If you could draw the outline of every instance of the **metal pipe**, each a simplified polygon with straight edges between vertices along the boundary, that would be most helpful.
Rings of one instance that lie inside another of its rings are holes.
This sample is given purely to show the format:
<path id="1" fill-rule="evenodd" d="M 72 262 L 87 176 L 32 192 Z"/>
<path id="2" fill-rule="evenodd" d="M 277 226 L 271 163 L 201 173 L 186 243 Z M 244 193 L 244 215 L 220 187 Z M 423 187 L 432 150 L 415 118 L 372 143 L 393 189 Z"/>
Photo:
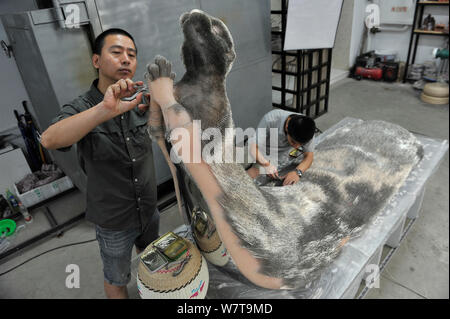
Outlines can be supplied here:
<path id="1" fill-rule="evenodd" d="M 390 27 L 378 27 L 377 29 L 382 32 L 384 31 L 395 32 L 402 32 L 407 31 L 409 27 L 408 25 L 404 25 L 404 26 L 400 28 Z"/>
<path id="2" fill-rule="evenodd" d="M 65 28 L 66 28 L 64 16 L 62 10 L 62 8 L 58 0 L 52 0 L 52 3 L 55 10 L 56 18 L 60 27 L 64 29 Z"/>
<path id="3" fill-rule="evenodd" d="M 371 33 L 370 29 L 367 28 L 367 41 L 366 50 L 364 51 L 369 52 L 371 49 Z"/>
<path id="4" fill-rule="evenodd" d="M 404 25 L 404 26 L 400 28 L 390 27 L 374 27 L 372 28 L 367 30 L 367 45 L 366 52 L 369 52 L 371 49 L 371 44 L 372 40 L 371 33 L 375 34 L 381 32 L 403 32 L 407 31 L 409 26 L 408 25 Z"/>

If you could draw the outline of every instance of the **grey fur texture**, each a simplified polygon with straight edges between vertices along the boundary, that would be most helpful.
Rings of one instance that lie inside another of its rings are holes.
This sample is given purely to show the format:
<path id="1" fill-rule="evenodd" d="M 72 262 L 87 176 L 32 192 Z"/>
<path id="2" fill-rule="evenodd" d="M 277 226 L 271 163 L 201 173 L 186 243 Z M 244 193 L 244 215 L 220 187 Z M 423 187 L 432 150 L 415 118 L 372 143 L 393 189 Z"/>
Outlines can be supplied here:
<path id="1" fill-rule="evenodd" d="M 225 82 L 226 76 L 231 68 L 236 55 L 231 35 L 223 22 L 198 10 L 194 10 L 190 13 L 185 13 L 181 16 L 180 21 L 185 40 L 182 46 L 182 59 L 187 71 L 175 87 L 175 96 L 177 101 L 186 108 L 194 120 L 200 119 L 202 130 L 212 127 L 219 127 L 223 135 L 225 127 L 233 127 L 230 103 L 226 94 L 226 86 Z M 202 146 L 209 142 L 203 141 Z"/>
<path id="2" fill-rule="evenodd" d="M 313 164 L 298 184 L 279 188 L 271 185 L 260 186 L 248 176 L 240 164 L 209 164 L 223 192 L 220 202 L 226 213 L 227 220 L 245 248 L 261 262 L 261 273 L 273 277 L 282 278 L 286 287 L 303 287 L 318 276 L 323 268 L 330 264 L 339 253 L 342 239 L 360 234 L 363 228 L 393 196 L 406 178 L 414 165 L 422 158 L 423 150 L 413 135 L 397 125 L 379 121 L 367 121 L 341 128 L 320 142 L 316 147 Z M 226 93 L 225 80 L 235 58 L 232 38 L 226 26 L 219 20 L 199 11 L 183 14 L 180 20 L 185 39 L 182 49 L 182 57 L 187 71 L 176 85 L 176 100 L 185 107 L 194 120 L 201 120 L 202 128 L 219 127 L 222 131 L 227 127 L 233 127 L 230 104 Z M 153 74 L 157 70 L 148 70 Z"/>
<path id="3" fill-rule="evenodd" d="M 266 186 L 254 187 L 251 180 L 242 177 L 243 172 L 226 164 L 214 169 L 215 174 L 226 193 L 222 202 L 228 213 L 229 221 L 245 247 L 261 260 L 263 274 L 283 278 L 286 286 L 295 287 L 303 287 L 318 276 L 321 270 L 332 262 L 339 254 L 341 241 L 348 236 L 353 237 L 359 235 L 363 228 L 386 204 L 402 184 L 413 167 L 419 162 L 423 155 L 423 149 L 414 136 L 404 129 L 396 125 L 380 121 L 366 121 L 339 129 L 316 146 L 313 165 L 307 170 L 298 184 L 284 187 Z"/>

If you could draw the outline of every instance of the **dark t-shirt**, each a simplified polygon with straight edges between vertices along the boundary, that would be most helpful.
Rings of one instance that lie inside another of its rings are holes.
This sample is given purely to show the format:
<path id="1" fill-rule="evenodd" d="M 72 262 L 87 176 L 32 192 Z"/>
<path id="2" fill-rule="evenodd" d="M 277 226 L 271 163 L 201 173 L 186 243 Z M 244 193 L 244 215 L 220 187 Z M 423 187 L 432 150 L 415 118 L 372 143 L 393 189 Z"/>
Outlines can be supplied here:
<path id="1" fill-rule="evenodd" d="M 87 204 L 86 219 L 102 227 L 115 230 L 123 230 L 135 228 L 144 229 L 155 212 L 157 199 L 155 171 L 152 147 L 152 142 L 147 132 L 148 111 L 143 113 L 136 108 L 101 124 L 95 128 L 77 143 L 77 148 L 80 164 L 87 176 Z M 96 105 L 102 101 L 104 96 L 97 88 L 98 80 L 94 80 L 89 91 L 63 106 L 60 112 L 52 122 L 56 122 L 86 110 Z M 59 150 L 65 151 L 71 148 L 67 147 Z"/>

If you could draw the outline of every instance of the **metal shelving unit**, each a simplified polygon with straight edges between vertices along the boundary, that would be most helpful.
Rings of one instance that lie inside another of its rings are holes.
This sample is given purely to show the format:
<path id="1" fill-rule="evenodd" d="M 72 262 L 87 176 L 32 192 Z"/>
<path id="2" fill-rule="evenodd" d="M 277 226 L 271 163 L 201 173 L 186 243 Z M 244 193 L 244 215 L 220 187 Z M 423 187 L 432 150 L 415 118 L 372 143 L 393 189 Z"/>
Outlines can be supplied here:
<path id="1" fill-rule="evenodd" d="M 410 40 L 404 76 L 403 79 L 403 83 L 407 82 L 408 73 L 408 69 L 410 64 L 414 64 L 420 35 L 443 36 L 449 36 L 449 34 L 444 32 L 433 31 L 421 30 L 420 27 L 423 20 L 424 10 L 425 6 L 448 6 L 450 1 L 417 1 L 416 4 Z"/>
<path id="2" fill-rule="evenodd" d="M 272 29 L 272 55 L 278 57 L 272 67 L 272 72 L 281 76 L 281 86 L 273 85 L 272 90 L 281 93 L 280 103 L 272 102 L 274 107 L 305 114 L 313 118 L 317 118 L 328 111 L 328 103 L 330 83 L 331 65 L 332 49 L 318 49 L 287 51 L 283 51 L 286 28 L 288 0 L 281 0 L 281 10 L 272 10 L 270 15 L 281 17 L 281 27 L 277 30 Z M 294 80 L 294 87 L 289 87 L 288 77 Z M 289 103 L 288 95 L 292 95 L 292 102 Z M 280 68 L 273 67 L 279 62 Z"/>

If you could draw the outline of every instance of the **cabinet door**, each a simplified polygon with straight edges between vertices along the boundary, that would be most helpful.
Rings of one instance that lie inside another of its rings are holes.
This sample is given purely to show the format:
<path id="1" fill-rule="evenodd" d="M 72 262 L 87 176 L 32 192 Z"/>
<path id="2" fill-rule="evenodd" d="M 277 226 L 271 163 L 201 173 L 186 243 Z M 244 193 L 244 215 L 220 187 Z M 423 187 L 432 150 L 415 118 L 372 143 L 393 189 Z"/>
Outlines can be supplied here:
<path id="1" fill-rule="evenodd" d="M 33 114 L 42 132 L 50 125 L 52 120 L 58 113 L 62 105 L 72 100 L 89 89 L 92 82 L 97 76 L 95 69 L 91 66 L 91 49 L 87 30 L 83 27 L 76 29 L 64 29 L 60 28 L 52 13 L 52 9 L 45 9 L 16 14 L 10 14 L 1 18 L 13 50 L 15 59 L 26 89 L 31 100 Z M 86 185 L 86 178 L 78 163 L 76 149 L 76 145 L 68 152 L 50 151 L 51 155 L 55 161 L 81 191 L 85 191 Z"/>

